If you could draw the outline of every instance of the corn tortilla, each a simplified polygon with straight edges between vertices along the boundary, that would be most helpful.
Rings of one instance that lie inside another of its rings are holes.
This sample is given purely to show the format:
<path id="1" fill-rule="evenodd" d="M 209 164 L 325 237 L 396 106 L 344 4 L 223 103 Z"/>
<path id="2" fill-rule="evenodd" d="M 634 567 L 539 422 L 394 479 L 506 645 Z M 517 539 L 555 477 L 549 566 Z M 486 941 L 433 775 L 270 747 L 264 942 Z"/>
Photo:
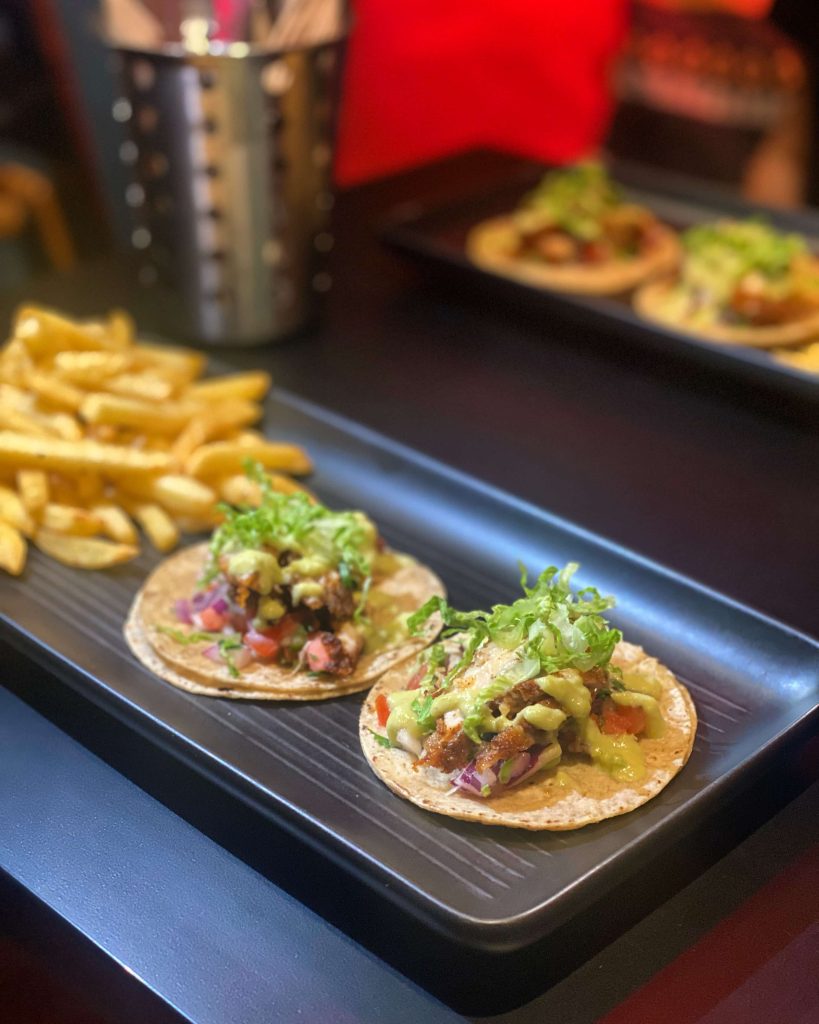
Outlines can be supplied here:
<path id="1" fill-rule="evenodd" d="M 440 620 L 431 620 L 422 635 L 408 639 L 398 645 L 362 655 L 352 675 L 337 678 L 310 674 L 307 670 L 254 662 L 234 677 L 226 664 L 215 662 L 203 654 L 210 642 L 182 645 L 157 627 L 181 627 L 174 612 L 175 601 L 194 592 L 208 553 L 207 543 L 188 548 L 163 561 L 149 577 L 133 602 L 125 627 L 125 637 L 136 658 L 153 672 L 174 685 L 193 693 L 239 699 L 300 700 L 320 700 L 365 689 L 386 672 L 412 656 L 432 640 L 440 628 Z M 367 607 L 366 612 L 377 623 L 379 615 L 413 612 L 431 596 L 446 593 L 440 579 L 423 565 L 412 563 L 372 583 L 371 594 L 390 595 L 389 606 Z"/>
<path id="2" fill-rule="evenodd" d="M 678 265 L 680 258 L 680 247 L 676 231 L 663 225 L 654 225 L 655 241 L 649 250 L 631 258 L 591 264 L 576 264 L 555 265 L 521 258 L 516 252 L 520 236 L 511 216 L 500 216 L 480 223 L 471 230 L 466 241 L 466 252 L 472 262 L 484 269 L 528 284 L 561 291 L 583 294 L 612 295 L 628 291 L 655 276 L 668 273 Z"/>
<path id="3" fill-rule="evenodd" d="M 403 666 L 385 675 L 373 688 L 364 703 L 360 719 L 360 738 L 364 752 L 374 772 L 393 792 L 426 810 L 463 820 L 514 828 L 555 831 L 570 830 L 632 811 L 658 794 L 686 764 L 692 750 L 697 722 L 696 710 L 687 690 L 668 669 L 634 644 L 620 642 L 612 658 L 613 665 L 647 674 L 660 682 L 663 691 L 659 703 L 666 727 L 662 738 L 640 740 L 646 771 L 641 781 L 621 782 L 583 757 L 565 754 L 558 767 L 546 770 L 496 796 L 484 798 L 453 790 L 448 774 L 434 768 L 414 766 L 414 756 L 402 750 L 380 746 L 372 732 L 383 734 L 376 714 L 376 697 L 404 687 L 415 666 Z M 485 648 L 466 672 L 491 676 L 498 663 L 496 653 Z"/>
<path id="4" fill-rule="evenodd" d="M 784 324 L 765 326 L 736 326 L 721 324 L 698 325 L 689 323 L 669 314 L 666 309 L 666 299 L 677 283 L 672 278 L 647 283 L 634 294 L 633 303 L 636 312 L 644 318 L 703 339 L 731 345 L 740 345 L 763 348 L 781 347 L 804 344 L 819 336 L 819 312 Z"/>

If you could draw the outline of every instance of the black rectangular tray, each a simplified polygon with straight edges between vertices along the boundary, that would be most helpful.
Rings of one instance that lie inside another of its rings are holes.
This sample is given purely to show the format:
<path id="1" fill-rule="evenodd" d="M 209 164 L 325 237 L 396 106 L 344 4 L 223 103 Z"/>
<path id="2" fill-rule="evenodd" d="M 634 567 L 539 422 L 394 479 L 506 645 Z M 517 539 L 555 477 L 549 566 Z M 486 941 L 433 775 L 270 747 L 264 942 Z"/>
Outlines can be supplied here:
<path id="1" fill-rule="evenodd" d="M 469 229 L 483 220 L 512 210 L 549 167 L 511 160 L 508 181 L 476 196 L 459 192 L 449 201 L 428 207 L 409 203 L 399 209 L 382 225 L 381 237 L 388 245 L 463 289 L 481 296 L 493 295 L 512 310 L 521 308 L 540 317 L 545 328 L 552 326 L 555 315 L 586 328 L 611 333 L 652 355 L 666 358 L 670 355 L 717 374 L 720 382 L 726 374 L 770 392 L 784 392 L 801 402 L 819 403 L 819 375 L 805 373 L 777 361 L 766 351 L 743 346 L 721 345 L 642 319 L 632 308 L 629 297 L 573 295 L 510 279 L 474 265 L 465 254 L 465 242 Z M 661 219 L 679 229 L 719 217 L 761 215 L 776 227 L 805 235 L 815 251 L 819 249 L 819 214 L 808 210 L 786 211 L 752 205 L 725 190 L 631 163 L 611 161 L 611 172 L 630 198 L 652 209 Z"/>
<path id="2" fill-rule="evenodd" d="M 133 564 L 101 574 L 68 569 L 33 552 L 24 577 L 0 582 L 0 620 L 4 637 L 91 699 L 177 755 L 208 779 L 288 830 L 370 886 L 376 899 L 395 903 L 420 923 L 452 941 L 491 954 L 522 950 L 552 932 L 703 821 L 766 766 L 816 715 L 819 696 L 819 644 L 565 522 L 282 391 L 268 408 L 267 432 L 306 445 L 318 469 L 310 483 L 328 503 L 366 509 L 381 526 L 389 542 L 430 564 L 443 577 L 456 604 L 470 609 L 509 599 L 518 591 L 518 559 L 534 573 L 548 564 L 582 563 L 580 578 L 618 596 L 614 623 L 670 666 L 690 686 L 701 720 L 690 764 L 661 795 L 634 813 L 571 833 L 533 833 L 483 827 L 426 813 L 391 794 L 371 773 L 359 749 L 356 726 L 362 695 L 311 704 L 220 701 L 186 694 L 164 683 L 133 660 L 120 634 L 127 607 L 156 557 L 146 552 Z"/>

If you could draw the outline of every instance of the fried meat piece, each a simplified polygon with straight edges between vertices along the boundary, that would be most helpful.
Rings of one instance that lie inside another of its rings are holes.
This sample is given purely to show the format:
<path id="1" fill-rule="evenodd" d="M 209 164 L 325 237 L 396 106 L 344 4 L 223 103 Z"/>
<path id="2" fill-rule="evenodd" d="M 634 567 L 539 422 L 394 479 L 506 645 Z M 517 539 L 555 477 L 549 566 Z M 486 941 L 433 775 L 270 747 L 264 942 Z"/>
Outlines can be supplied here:
<path id="1" fill-rule="evenodd" d="M 499 761 L 506 760 L 511 757 L 526 750 L 536 742 L 536 731 L 526 723 L 512 725 L 496 735 L 488 742 L 481 745 L 478 750 L 475 758 L 477 771 L 482 772 L 491 767 Z"/>
<path id="2" fill-rule="evenodd" d="M 434 767 L 446 772 L 450 772 L 465 767 L 472 758 L 473 743 L 463 731 L 462 723 L 452 724 L 446 723 L 446 715 L 437 719 L 435 732 L 426 741 L 423 754 L 417 763 L 427 766 Z"/>

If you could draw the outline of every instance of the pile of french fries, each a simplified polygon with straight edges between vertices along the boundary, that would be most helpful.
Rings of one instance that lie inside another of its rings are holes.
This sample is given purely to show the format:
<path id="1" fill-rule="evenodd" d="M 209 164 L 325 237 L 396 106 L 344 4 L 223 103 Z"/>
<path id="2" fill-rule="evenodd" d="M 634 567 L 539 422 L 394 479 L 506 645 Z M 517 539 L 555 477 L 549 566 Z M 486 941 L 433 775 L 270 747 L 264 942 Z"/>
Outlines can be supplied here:
<path id="1" fill-rule="evenodd" d="M 116 310 L 101 320 L 79 322 L 45 309 L 24 306 L 15 316 L 11 336 L 0 352 L 0 568 L 17 576 L 24 570 L 28 540 L 61 563 L 96 570 L 127 562 L 139 553 L 139 529 L 159 552 L 170 552 L 179 542 L 181 534 L 210 530 L 218 520 L 217 503 L 258 504 L 259 489 L 242 471 L 248 458 L 266 467 L 276 488 L 286 492 L 303 488 L 290 476 L 306 474 L 313 468 L 303 448 L 267 440 L 252 427 L 263 416 L 260 403 L 271 385 L 269 374 L 259 371 L 203 379 L 206 357 L 193 350 L 138 341 L 130 316 Z"/>

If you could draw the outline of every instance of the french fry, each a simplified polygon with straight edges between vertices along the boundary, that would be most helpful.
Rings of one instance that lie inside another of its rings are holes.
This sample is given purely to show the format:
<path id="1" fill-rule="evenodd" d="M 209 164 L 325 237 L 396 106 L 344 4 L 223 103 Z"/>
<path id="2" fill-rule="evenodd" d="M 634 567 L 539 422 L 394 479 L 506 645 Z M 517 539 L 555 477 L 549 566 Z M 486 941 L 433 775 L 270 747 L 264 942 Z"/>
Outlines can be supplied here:
<path id="1" fill-rule="evenodd" d="M 82 430 L 78 422 L 74 417 L 67 413 L 55 413 L 47 418 L 48 424 L 53 430 L 55 434 L 65 440 L 73 441 L 82 439 L 83 435 Z"/>
<path id="2" fill-rule="evenodd" d="M 99 329 L 101 325 L 81 324 L 67 317 L 39 307 L 23 306 L 17 312 L 12 329 L 13 337 L 22 343 L 30 355 L 37 357 L 54 354 L 64 350 L 85 350 L 106 349 L 114 347 L 106 331 Z"/>
<path id="3" fill-rule="evenodd" d="M 156 345 L 145 342 L 139 342 L 131 347 L 130 351 L 133 365 L 136 369 L 161 368 L 164 375 L 180 386 L 184 385 L 197 378 L 204 371 L 206 360 L 202 354 L 191 349 Z"/>
<path id="4" fill-rule="evenodd" d="M 158 473 L 170 469 L 171 463 L 170 455 L 160 452 L 143 452 L 88 440 L 72 441 L 31 437 L 7 431 L 0 431 L 0 465 L 61 471 L 71 474 L 93 471 L 112 477 L 121 477 L 133 474 Z"/>
<path id="5" fill-rule="evenodd" d="M 180 530 L 186 534 L 193 534 L 210 533 L 217 524 L 224 518 L 214 510 L 214 514 L 206 518 L 183 516 L 176 516 L 175 521 Z"/>
<path id="6" fill-rule="evenodd" d="M 187 459 L 185 466 L 186 472 L 195 477 L 224 476 L 240 472 L 247 460 L 259 463 L 267 469 L 280 470 L 296 474 L 307 474 L 312 468 L 312 463 L 304 450 L 295 445 L 275 442 L 259 442 L 253 445 L 245 445 L 229 441 L 220 441 L 201 446 Z"/>
<path id="7" fill-rule="evenodd" d="M 22 341 L 15 339 L 11 339 L 0 354 L 0 380 L 12 386 L 24 386 L 27 374 L 31 371 L 33 364 L 28 351 Z"/>
<path id="8" fill-rule="evenodd" d="M 111 345 L 114 349 L 128 349 L 133 345 L 136 334 L 136 328 L 132 317 L 125 310 L 115 309 L 109 312 L 106 321 L 106 332 Z"/>
<path id="9" fill-rule="evenodd" d="M 262 493 L 259 484 L 240 473 L 224 477 L 218 482 L 218 488 L 220 495 L 224 501 L 233 506 L 243 506 L 258 507 L 262 500 Z"/>
<path id="10" fill-rule="evenodd" d="M 123 372 L 128 364 L 128 357 L 123 352 L 99 351 L 68 351 L 57 352 L 54 361 L 54 371 L 63 380 L 82 387 L 98 389 L 102 381 Z"/>
<path id="11" fill-rule="evenodd" d="M 300 492 L 305 493 L 314 504 L 317 500 L 316 496 L 305 486 L 301 482 L 294 480 L 290 477 L 276 472 L 268 472 L 267 475 L 271 483 L 274 490 L 280 493 L 289 494 Z"/>
<path id="12" fill-rule="evenodd" d="M 193 517 L 206 517 L 210 515 L 217 500 L 217 495 L 211 488 L 199 480 L 179 474 L 164 474 L 152 479 L 150 486 L 152 498 L 170 512 Z"/>
<path id="13" fill-rule="evenodd" d="M 52 425 L 31 413 L 14 408 L 0 406 L 0 428 L 36 437 L 53 437 L 58 434 Z"/>
<path id="14" fill-rule="evenodd" d="M 103 484 L 101 479 L 98 474 L 92 473 L 84 473 L 77 476 L 73 481 L 78 500 L 80 504 L 86 506 L 100 499 L 103 489 Z"/>
<path id="15" fill-rule="evenodd" d="M 265 395 L 271 386 L 271 377 L 266 371 L 251 371 L 221 377 L 217 377 L 191 384 L 185 392 L 185 397 L 201 402 L 215 402 L 227 399 L 241 399 L 257 401 Z"/>
<path id="16" fill-rule="evenodd" d="M 175 390 L 173 382 L 156 374 L 147 373 L 124 373 L 111 377 L 103 383 L 105 391 L 127 398 L 132 398 L 139 401 L 156 402 L 161 402 L 171 398 Z"/>
<path id="17" fill-rule="evenodd" d="M 100 523 L 101 532 L 112 539 L 122 543 L 134 545 L 138 544 L 138 534 L 135 526 L 125 511 L 119 506 L 115 504 L 96 504 L 91 506 L 90 511 Z"/>
<path id="18" fill-rule="evenodd" d="M 189 404 L 166 402 L 159 406 L 145 402 L 104 393 L 93 393 L 83 399 L 80 409 L 80 414 L 87 423 L 111 425 L 136 429 L 150 433 L 175 434 L 182 430 L 196 410 Z"/>
<path id="19" fill-rule="evenodd" d="M 83 508 L 50 502 L 43 509 L 41 519 L 41 528 L 57 533 L 81 536 L 91 536 L 101 532 L 102 525 L 99 519 L 91 512 Z"/>
<path id="20" fill-rule="evenodd" d="M 16 472 L 16 482 L 18 491 L 23 504 L 28 512 L 34 516 L 38 516 L 49 500 L 50 492 L 47 474 L 40 470 L 21 469 Z"/>
<path id="21" fill-rule="evenodd" d="M 0 409 L 14 409 L 18 411 L 27 412 L 33 408 L 33 396 L 25 392 L 22 388 L 6 383 L 0 383 Z"/>
<path id="22" fill-rule="evenodd" d="M 136 545 L 124 544 L 94 537 L 80 537 L 67 534 L 62 534 L 46 529 L 40 529 L 35 533 L 34 542 L 40 550 L 64 564 L 78 568 L 95 569 L 108 568 L 132 560 L 140 551 Z"/>
<path id="23" fill-rule="evenodd" d="M 27 550 L 27 545 L 20 531 L 5 521 L 0 521 L 0 567 L 13 575 L 20 575 L 25 565 Z"/>
<path id="24" fill-rule="evenodd" d="M 155 503 L 143 502 L 136 502 L 129 505 L 129 510 L 145 533 L 153 546 L 162 553 L 170 551 L 178 545 L 180 534 L 177 526 L 165 510 Z"/>
<path id="25" fill-rule="evenodd" d="M 33 370 L 27 374 L 25 381 L 26 385 L 49 404 L 59 408 L 68 410 L 73 412 L 80 408 L 85 394 L 73 385 L 62 381 L 41 371 Z"/>
<path id="26" fill-rule="evenodd" d="M 28 510 L 20 497 L 16 492 L 5 486 L 0 486 L 0 520 L 6 523 L 27 536 L 31 536 L 34 531 L 34 522 Z"/>
<path id="27" fill-rule="evenodd" d="M 213 419 L 202 413 L 194 416 L 180 433 L 171 447 L 171 453 L 175 461 L 181 466 L 196 449 L 205 443 L 212 437 Z"/>
<path id="28" fill-rule="evenodd" d="M 196 350 L 137 341 L 133 322 L 128 314 L 114 310 L 107 317 L 81 321 L 29 305 L 18 310 L 11 339 L 0 349 L 0 521 L 16 532 L 20 543 L 6 539 L 7 564 L 21 564 L 25 557 L 23 534 L 35 534 L 35 543 L 67 564 L 100 568 L 134 556 L 138 548 L 137 522 L 152 544 L 164 552 L 178 544 L 180 530 L 199 532 L 210 529 L 220 519 L 215 505 L 220 493 L 242 503 L 259 494 L 257 487 L 238 475 L 248 459 L 273 470 L 273 487 L 288 491 L 299 486 L 283 473 L 308 472 L 311 461 L 294 445 L 271 443 L 251 427 L 263 416 L 259 401 L 270 387 L 270 375 L 263 371 L 242 372 L 200 381 L 207 360 Z"/>

